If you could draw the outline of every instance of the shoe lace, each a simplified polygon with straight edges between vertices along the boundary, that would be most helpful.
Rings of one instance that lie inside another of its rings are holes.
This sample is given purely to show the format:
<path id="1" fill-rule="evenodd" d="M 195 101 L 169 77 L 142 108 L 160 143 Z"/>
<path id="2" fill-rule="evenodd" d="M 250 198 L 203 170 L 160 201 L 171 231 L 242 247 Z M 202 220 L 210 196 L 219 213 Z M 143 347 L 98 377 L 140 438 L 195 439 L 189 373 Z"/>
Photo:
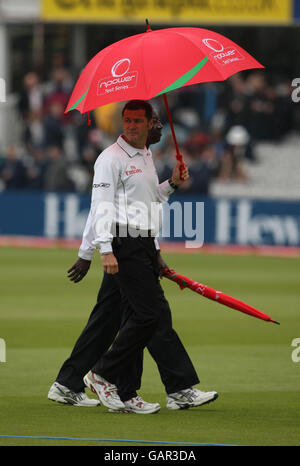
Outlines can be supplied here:
<path id="1" fill-rule="evenodd" d="M 103 386 L 104 388 L 104 392 L 106 396 L 106 397 L 110 397 L 114 399 L 119 399 L 118 392 L 117 394 L 117 389 L 116 385 L 112 384 L 108 382 L 104 382 L 98 379 L 95 375 L 96 374 L 92 374 L 92 377 L 95 383 L 96 383 Z"/>
<path id="2" fill-rule="evenodd" d="M 190 388 L 190 389 L 183 390 L 180 392 L 182 395 L 184 397 L 190 402 L 194 401 L 197 396 L 196 392 L 192 389 L 194 388 Z"/>
<path id="3" fill-rule="evenodd" d="M 83 392 L 75 392 L 71 390 L 70 389 L 67 393 L 67 395 L 71 397 L 72 398 L 77 401 L 81 401 L 85 398 L 86 394 Z"/>
<path id="4" fill-rule="evenodd" d="M 137 396 L 129 400 L 129 402 L 136 405 L 137 407 L 142 408 L 144 403 L 145 403 L 143 399 L 139 396 Z"/>
<path id="5" fill-rule="evenodd" d="M 136 406 L 140 408 L 142 408 L 143 404 L 145 403 L 143 399 L 139 396 L 135 397 L 136 402 Z"/>
<path id="6" fill-rule="evenodd" d="M 115 385 L 108 383 L 107 383 L 105 387 L 105 392 L 106 396 L 110 396 L 115 399 L 119 399 L 119 397 L 117 391 L 117 387 Z"/>
<path id="7" fill-rule="evenodd" d="M 56 386 L 60 393 L 64 396 L 70 397 L 71 398 L 77 401 L 82 401 L 85 397 L 86 396 L 85 392 L 76 392 L 66 387 L 63 387 L 57 384 Z"/>

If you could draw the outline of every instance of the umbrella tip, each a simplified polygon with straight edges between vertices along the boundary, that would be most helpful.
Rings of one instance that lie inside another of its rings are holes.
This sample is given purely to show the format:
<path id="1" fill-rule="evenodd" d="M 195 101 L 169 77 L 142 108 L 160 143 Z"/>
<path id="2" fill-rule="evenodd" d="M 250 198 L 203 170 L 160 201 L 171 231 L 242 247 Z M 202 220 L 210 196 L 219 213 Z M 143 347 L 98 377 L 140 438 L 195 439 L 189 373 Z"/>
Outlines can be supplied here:
<path id="1" fill-rule="evenodd" d="M 272 322 L 278 325 L 280 325 L 280 323 L 278 321 L 272 320 Z"/>
<path id="2" fill-rule="evenodd" d="M 146 20 L 147 31 L 151 31 L 151 30 L 148 19 L 146 17 L 145 22 Z"/>

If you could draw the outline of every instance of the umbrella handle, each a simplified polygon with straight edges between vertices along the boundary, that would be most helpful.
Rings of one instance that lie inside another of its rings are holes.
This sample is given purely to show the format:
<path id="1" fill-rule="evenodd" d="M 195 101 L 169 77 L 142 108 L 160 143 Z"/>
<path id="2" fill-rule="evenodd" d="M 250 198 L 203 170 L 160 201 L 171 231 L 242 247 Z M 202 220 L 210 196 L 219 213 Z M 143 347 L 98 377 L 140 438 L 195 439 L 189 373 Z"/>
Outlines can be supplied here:
<path id="1" fill-rule="evenodd" d="M 163 271 L 163 275 L 167 278 L 171 280 L 178 284 L 181 290 L 182 290 L 187 287 L 187 286 L 183 279 L 181 279 L 175 271 L 166 267 L 165 267 Z"/>
<path id="2" fill-rule="evenodd" d="M 180 163 L 180 178 L 183 179 L 183 177 L 182 173 L 184 169 L 184 164 L 182 155 L 179 150 L 179 147 L 177 141 L 175 132 L 171 115 L 166 94 L 163 94 L 164 103 L 166 108 L 167 113 L 172 134 L 176 150 L 176 158 Z"/>

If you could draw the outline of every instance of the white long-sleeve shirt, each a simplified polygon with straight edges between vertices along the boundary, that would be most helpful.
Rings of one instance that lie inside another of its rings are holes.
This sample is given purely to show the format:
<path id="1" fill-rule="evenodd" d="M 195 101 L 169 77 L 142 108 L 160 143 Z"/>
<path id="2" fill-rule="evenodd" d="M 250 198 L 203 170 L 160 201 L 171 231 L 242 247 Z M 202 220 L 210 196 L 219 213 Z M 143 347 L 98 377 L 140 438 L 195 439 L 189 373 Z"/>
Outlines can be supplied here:
<path id="1" fill-rule="evenodd" d="M 78 256 L 83 259 L 91 261 L 96 248 L 95 247 L 92 242 L 93 242 L 94 238 L 94 234 L 92 226 L 92 222 L 91 211 L 89 211 L 89 213 L 85 226 L 82 238 L 81 244 L 79 249 Z"/>
<path id="2" fill-rule="evenodd" d="M 93 255 L 96 249 L 94 245 L 93 246 L 94 236 L 94 232 L 92 226 L 92 222 L 91 211 L 89 211 L 89 213 L 84 230 L 81 243 L 78 254 L 79 257 L 83 259 L 91 261 L 93 257 Z M 161 250 L 160 249 L 159 243 L 157 238 L 155 238 L 155 245 L 157 250 Z"/>
<path id="3" fill-rule="evenodd" d="M 92 242 L 93 246 L 100 249 L 100 253 L 112 252 L 113 226 L 117 224 L 133 229 L 146 230 L 151 230 L 151 234 L 155 236 L 159 233 L 161 210 L 161 203 L 166 202 L 173 189 L 167 180 L 159 185 L 156 170 L 153 161 L 151 152 L 148 148 L 141 149 L 135 148 L 128 144 L 121 135 L 115 144 L 111 145 L 100 154 L 95 163 L 90 218 L 94 235 Z"/>

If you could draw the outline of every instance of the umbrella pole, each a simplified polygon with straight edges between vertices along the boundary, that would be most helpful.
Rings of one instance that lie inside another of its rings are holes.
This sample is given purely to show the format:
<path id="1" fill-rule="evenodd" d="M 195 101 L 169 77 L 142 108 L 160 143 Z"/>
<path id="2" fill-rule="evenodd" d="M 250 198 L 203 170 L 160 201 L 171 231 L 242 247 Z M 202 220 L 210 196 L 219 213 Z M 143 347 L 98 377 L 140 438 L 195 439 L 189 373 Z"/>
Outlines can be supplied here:
<path id="1" fill-rule="evenodd" d="M 183 158 L 181 154 L 180 153 L 178 145 L 174 128 L 170 111 L 167 99 L 166 94 L 163 94 L 164 103 L 167 111 L 170 126 L 176 150 L 176 158 L 180 163 L 180 178 L 183 179 L 182 175 L 182 171 L 184 170 Z M 152 32 L 148 19 L 144 20 L 146 21 L 147 32 Z"/>
<path id="2" fill-rule="evenodd" d="M 171 113 L 169 107 L 167 98 L 166 94 L 163 94 L 164 103 L 166 108 L 167 113 L 170 126 L 176 150 L 176 158 L 180 163 L 180 171 L 181 173 L 184 168 L 183 161 L 183 158 L 181 154 L 180 153 L 173 124 Z"/>

